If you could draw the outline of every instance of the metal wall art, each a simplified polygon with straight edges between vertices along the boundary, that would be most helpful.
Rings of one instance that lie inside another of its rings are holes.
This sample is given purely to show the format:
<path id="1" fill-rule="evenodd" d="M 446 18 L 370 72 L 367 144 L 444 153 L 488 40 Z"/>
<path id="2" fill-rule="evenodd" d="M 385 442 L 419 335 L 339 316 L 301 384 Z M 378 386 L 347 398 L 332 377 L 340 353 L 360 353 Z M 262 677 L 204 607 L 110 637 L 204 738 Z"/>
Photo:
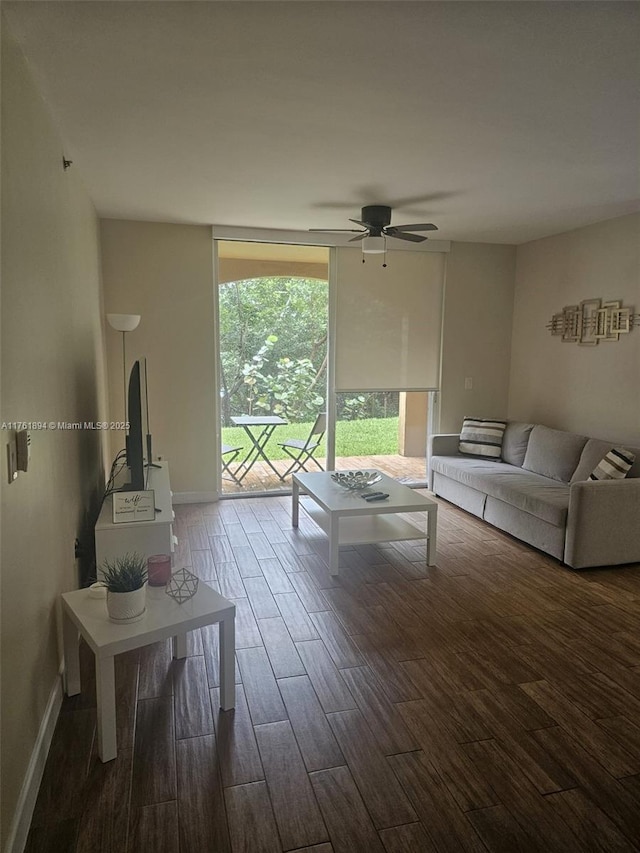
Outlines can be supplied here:
<path id="1" fill-rule="evenodd" d="M 178 604 L 182 604 L 194 596 L 198 590 L 199 578 L 185 568 L 184 568 L 173 573 L 166 587 L 166 593 L 175 600 Z"/>
<path id="2" fill-rule="evenodd" d="M 620 300 L 604 302 L 600 299 L 587 299 L 576 305 L 565 306 L 561 312 L 554 314 L 546 327 L 554 336 L 560 336 L 563 342 L 571 342 L 583 345 L 596 345 L 601 341 L 618 341 L 620 334 L 628 333 L 635 326 L 640 325 L 640 314 L 634 314 L 632 308 L 621 306 Z"/>

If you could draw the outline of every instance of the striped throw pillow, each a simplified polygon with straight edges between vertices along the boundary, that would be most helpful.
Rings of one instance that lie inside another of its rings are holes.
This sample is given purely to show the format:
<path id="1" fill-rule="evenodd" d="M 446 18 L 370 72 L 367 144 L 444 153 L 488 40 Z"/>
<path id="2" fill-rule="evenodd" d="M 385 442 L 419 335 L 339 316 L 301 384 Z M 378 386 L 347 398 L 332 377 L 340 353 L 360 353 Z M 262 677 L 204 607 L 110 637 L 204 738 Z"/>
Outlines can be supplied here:
<path id="1" fill-rule="evenodd" d="M 472 418 L 466 417 L 463 421 L 463 425 L 459 441 L 459 452 L 463 454 L 499 460 L 501 459 L 503 437 L 507 422 L 502 420 Z"/>
<path id="2" fill-rule="evenodd" d="M 635 454 L 624 448 L 617 447 L 610 450 L 596 467 L 589 477 L 590 480 L 624 479 L 635 461 Z"/>

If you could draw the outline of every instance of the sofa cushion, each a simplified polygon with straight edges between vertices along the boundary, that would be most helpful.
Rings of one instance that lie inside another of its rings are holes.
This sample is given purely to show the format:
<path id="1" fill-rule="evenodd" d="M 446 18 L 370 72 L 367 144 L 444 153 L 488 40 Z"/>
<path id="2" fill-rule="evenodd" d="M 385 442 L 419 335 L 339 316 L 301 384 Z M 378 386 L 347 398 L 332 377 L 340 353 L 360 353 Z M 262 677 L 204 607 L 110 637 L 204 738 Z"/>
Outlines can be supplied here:
<path id="1" fill-rule="evenodd" d="M 579 463 L 570 481 L 572 483 L 589 479 L 590 475 L 609 450 L 616 446 L 617 442 L 610 442 L 598 439 L 589 439 L 586 444 L 581 455 Z M 627 475 L 627 478 L 640 477 L 640 448 L 632 447 L 626 444 L 624 446 L 630 451 L 635 454 L 635 461 Z"/>
<path id="2" fill-rule="evenodd" d="M 482 519 L 484 515 L 484 510 L 487 498 L 486 494 L 473 488 L 467 486 L 451 478 L 434 472 L 433 479 L 433 489 L 434 493 L 470 513 Z"/>
<path id="3" fill-rule="evenodd" d="M 505 466 L 502 462 L 486 459 L 466 457 L 458 454 L 458 456 L 433 456 L 430 461 L 430 466 L 433 471 L 449 477 L 461 483 L 483 491 L 488 476 L 506 472 L 509 466 Z"/>
<path id="4" fill-rule="evenodd" d="M 442 456 L 432 458 L 430 463 L 433 471 L 509 504 L 542 520 L 557 526 L 564 526 L 566 522 L 569 498 L 569 485 L 526 471 L 515 466 L 489 460 Z"/>
<path id="5" fill-rule="evenodd" d="M 590 475 L 589 480 L 595 480 L 624 479 L 632 466 L 636 455 L 624 448 L 615 447 L 608 452 L 598 464 L 594 470 Z"/>
<path id="6" fill-rule="evenodd" d="M 501 453 L 503 436 L 506 426 L 506 421 L 501 420 L 464 417 L 459 443 L 459 452 L 468 455 L 497 459 L 501 459 Z"/>
<path id="7" fill-rule="evenodd" d="M 507 422 L 502 444 L 502 458 L 504 462 L 520 467 L 522 467 L 526 452 L 531 431 L 535 424 L 513 421 Z"/>
<path id="8" fill-rule="evenodd" d="M 565 530 L 563 526 L 552 525 L 538 518 L 511 505 L 488 496 L 486 500 L 483 518 L 487 522 L 517 538 L 562 560 L 564 554 Z"/>
<path id="9" fill-rule="evenodd" d="M 568 484 L 576 469 L 582 452 L 587 441 L 587 437 L 568 432 L 553 429 L 540 425 L 536 425 L 531 432 L 522 468 L 529 471 Z"/>

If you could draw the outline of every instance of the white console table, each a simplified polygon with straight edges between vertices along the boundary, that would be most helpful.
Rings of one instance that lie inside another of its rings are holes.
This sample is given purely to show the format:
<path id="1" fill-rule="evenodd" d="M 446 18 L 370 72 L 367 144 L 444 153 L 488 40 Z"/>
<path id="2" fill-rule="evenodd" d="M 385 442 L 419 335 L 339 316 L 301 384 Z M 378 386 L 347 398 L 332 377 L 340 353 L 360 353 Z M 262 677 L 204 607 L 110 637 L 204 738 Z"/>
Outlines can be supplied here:
<path id="1" fill-rule="evenodd" d="M 147 489 L 154 489 L 156 511 L 155 520 L 117 523 L 113 523 L 113 498 L 110 494 L 105 500 L 95 527 L 96 567 L 97 573 L 105 560 L 112 560 L 129 552 L 136 552 L 145 558 L 158 554 L 172 554 L 178 541 L 173 533 L 173 523 L 175 515 L 172 506 L 168 464 L 164 461 L 157 464 L 161 467 L 148 468 Z"/>

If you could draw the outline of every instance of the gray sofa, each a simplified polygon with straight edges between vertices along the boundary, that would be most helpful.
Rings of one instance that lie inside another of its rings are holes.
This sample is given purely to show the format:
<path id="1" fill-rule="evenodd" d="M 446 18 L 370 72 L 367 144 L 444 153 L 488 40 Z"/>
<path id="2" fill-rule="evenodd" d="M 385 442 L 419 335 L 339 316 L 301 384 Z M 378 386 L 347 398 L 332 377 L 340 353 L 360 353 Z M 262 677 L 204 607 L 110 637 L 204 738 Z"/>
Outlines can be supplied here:
<path id="1" fill-rule="evenodd" d="M 429 442 L 429 487 L 434 493 L 519 539 L 555 557 L 574 569 L 640 562 L 640 450 L 621 442 L 610 442 L 532 424 L 508 421 L 502 445 L 502 461 L 471 457 L 458 452 L 459 434 L 433 435 Z M 636 459 L 626 478 L 621 480 L 589 480 L 589 475 L 612 447 L 621 445 L 635 453 Z"/>

